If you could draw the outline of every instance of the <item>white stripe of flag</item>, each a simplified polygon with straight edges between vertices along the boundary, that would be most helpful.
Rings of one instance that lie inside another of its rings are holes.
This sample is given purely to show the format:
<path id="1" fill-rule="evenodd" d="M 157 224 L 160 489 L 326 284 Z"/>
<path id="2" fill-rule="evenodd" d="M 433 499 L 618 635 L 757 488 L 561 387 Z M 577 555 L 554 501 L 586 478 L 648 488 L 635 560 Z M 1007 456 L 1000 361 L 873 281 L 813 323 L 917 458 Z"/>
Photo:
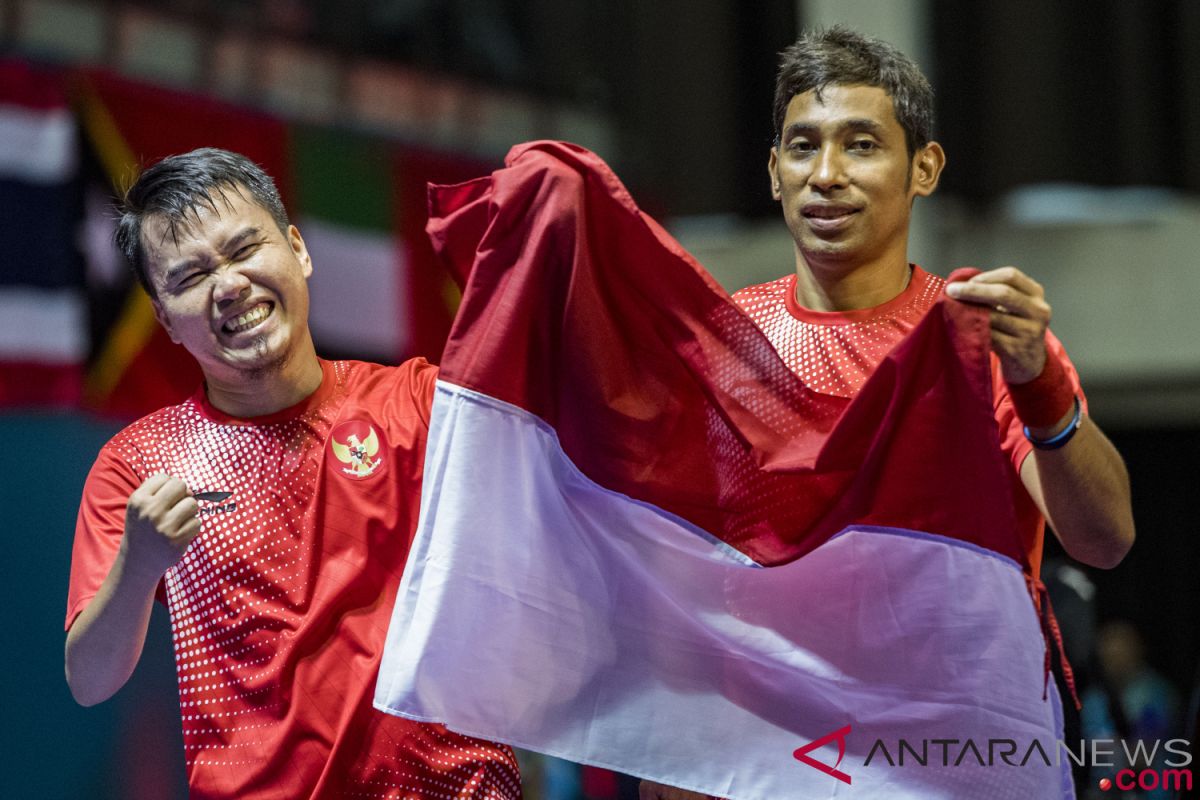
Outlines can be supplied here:
<path id="1" fill-rule="evenodd" d="M 376 708 L 413 719 L 445 722 L 451 729 L 733 800 L 848 798 L 1024 800 L 1072 796 L 1064 768 L 1032 759 L 1023 767 L 979 766 L 972 755 L 943 767 L 936 749 L 926 765 L 890 766 L 881 754 L 864 764 L 877 738 L 895 759 L 901 738 L 915 745 L 934 739 L 971 740 L 987 749 L 989 739 L 1012 739 L 1024 750 L 1036 739 L 1053 760 L 1061 729 L 1057 699 L 1043 701 L 1043 636 L 1019 566 L 1005 557 L 958 540 L 898 529 L 851 528 L 791 564 L 766 569 L 748 564 L 678 518 L 597 485 L 578 472 L 548 425 L 522 408 L 440 381 L 430 427 L 420 523 L 391 622 L 375 700 Z"/>
<path id="2" fill-rule="evenodd" d="M 28 108 L 7 104 L 0 104 L 0 177 L 40 185 L 50 185 L 64 183 L 76 174 L 78 156 L 76 142 L 77 128 L 69 110 L 65 107 L 46 110 Z"/>

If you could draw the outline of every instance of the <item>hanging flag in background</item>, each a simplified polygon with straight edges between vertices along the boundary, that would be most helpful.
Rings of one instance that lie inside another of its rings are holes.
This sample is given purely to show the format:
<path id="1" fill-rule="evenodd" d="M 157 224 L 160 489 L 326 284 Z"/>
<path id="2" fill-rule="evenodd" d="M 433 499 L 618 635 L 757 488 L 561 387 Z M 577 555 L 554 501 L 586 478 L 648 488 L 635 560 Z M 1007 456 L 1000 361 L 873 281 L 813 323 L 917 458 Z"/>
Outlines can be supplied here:
<path id="1" fill-rule="evenodd" d="M 438 358 L 457 302 L 457 291 L 440 260 L 434 257 L 423 234 L 427 181 L 453 181 L 481 171 L 479 161 L 455 155 L 433 155 L 379 138 L 341 129 L 286 124 L 278 118 L 220 101 L 134 81 L 94 69 L 76 77 L 75 102 L 90 152 L 102 166 L 110 196 L 119 196 L 142 169 L 164 157 L 207 145 L 241 152 L 264 168 L 275 180 L 292 219 L 302 233 L 314 259 L 310 321 L 319 353 L 332 357 L 349 357 L 395 363 L 413 355 Z M 130 282 L 116 313 L 100 309 L 99 318 L 114 318 L 99 335 L 87 376 L 86 399 L 91 409 L 126 417 L 138 416 L 188 396 L 200 382 L 200 372 L 188 354 L 172 343 L 155 320 L 149 298 L 140 287 Z M 112 213 L 104 204 L 88 202 L 88 263 L 111 264 Z"/>
<path id="2" fill-rule="evenodd" d="M 454 184 L 470 180 L 492 168 L 479 161 L 451 154 L 413 148 L 404 148 L 398 152 L 393 177 L 396 198 L 397 227 L 408 269 L 408 291 L 406 305 L 410 321 L 411 343 L 408 355 L 423 355 L 438 363 L 461 298 L 460 276 L 450 274 L 445 261 L 436 254 L 425 231 L 430 184 Z"/>
<path id="3" fill-rule="evenodd" d="M 1060 798 L 1070 795 L 1069 778 L 1054 761 L 1061 725 L 1058 698 L 1045 696 L 1044 639 L 1025 575 L 1030 565 L 1017 538 L 1007 473 L 992 416 L 987 312 L 944 299 L 884 362 L 853 402 L 807 390 L 729 297 L 659 226 L 639 211 L 618 179 L 594 155 L 566 144 L 536 143 L 515 148 L 504 171 L 432 193 L 429 231 L 438 252 L 469 279 L 443 360 L 432 414 L 419 528 L 393 614 L 374 703 L 383 711 L 732 800 L 853 797 Z M 1019 741 L 1022 755 L 1036 742 L 1048 756 L 1009 770 L 968 757 L 897 765 L 898 743 Z"/>
<path id="4" fill-rule="evenodd" d="M 77 128 L 58 74 L 17 61 L 0 60 L 0 267 L 0 408 L 35 405 L 73 406 L 79 401 L 82 372 L 88 346 L 86 300 L 83 285 L 83 264 L 77 243 L 81 202 Z"/>
<path id="5" fill-rule="evenodd" d="M 301 231 L 315 267 L 309 282 L 311 300 L 309 322 L 319 352 L 326 357 L 354 356 L 392 362 L 408 347 L 409 321 L 404 305 L 408 290 L 403 248 L 394 228 L 393 153 L 383 142 L 345 131 L 298 126 L 292 129 L 291 144 L 297 193 L 292 220 Z"/>
<path id="6" fill-rule="evenodd" d="M 98 69 L 84 73 L 78 81 L 78 104 L 89 142 L 103 165 L 115 195 L 119 196 L 144 168 L 166 156 L 205 146 L 220 147 L 240 152 L 260 164 L 275 179 L 286 204 L 291 197 L 291 173 L 287 156 L 287 131 L 281 120 L 215 100 L 137 82 Z M 155 320 L 149 298 L 139 286 L 132 283 L 117 320 L 99 347 L 88 374 L 87 397 L 90 408 L 130 418 L 182 400 L 194 392 L 200 380 L 200 371 L 186 351 L 173 343 Z"/>
<path id="7" fill-rule="evenodd" d="M 459 291 L 443 263 L 433 252 L 425 235 L 427 186 L 430 181 L 453 182 L 477 175 L 483 165 L 460 156 L 440 155 L 394 145 L 360 133 L 332 128 L 296 125 L 290 129 L 291 160 L 296 192 L 292 215 L 314 260 L 314 273 L 310 281 L 310 323 L 319 352 L 326 357 L 352 357 L 394 363 L 416 354 L 437 361 L 458 304 Z"/>

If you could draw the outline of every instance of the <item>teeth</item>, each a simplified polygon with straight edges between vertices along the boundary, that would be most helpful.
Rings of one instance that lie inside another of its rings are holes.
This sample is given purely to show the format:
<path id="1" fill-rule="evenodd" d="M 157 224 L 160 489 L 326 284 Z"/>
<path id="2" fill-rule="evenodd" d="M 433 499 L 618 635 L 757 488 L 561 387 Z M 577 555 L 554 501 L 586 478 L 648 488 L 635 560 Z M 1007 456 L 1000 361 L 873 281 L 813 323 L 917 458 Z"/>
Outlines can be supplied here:
<path id="1" fill-rule="evenodd" d="M 267 317 L 270 312 L 269 306 L 264 303 L 256 306 L 252 309 L 242 314 L 235 319 L 226 323 L 224 327 L 227 331 L 234 333 L 245 331 L 253 327 Z"/>
<path id="2" fill-rule="evenodd" d="M 812 210 L 807 214 L 811 217 L 830 219 L 844 216 L 851 213 L 851 209 L 843 208 L 821 208 Z"/>

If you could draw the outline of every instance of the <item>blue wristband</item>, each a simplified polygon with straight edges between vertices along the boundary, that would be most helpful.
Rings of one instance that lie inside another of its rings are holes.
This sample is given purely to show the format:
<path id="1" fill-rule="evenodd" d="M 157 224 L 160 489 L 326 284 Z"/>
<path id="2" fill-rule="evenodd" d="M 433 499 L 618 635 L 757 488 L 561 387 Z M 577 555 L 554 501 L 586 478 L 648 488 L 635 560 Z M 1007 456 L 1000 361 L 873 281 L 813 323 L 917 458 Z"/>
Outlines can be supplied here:
<path id="1" fill-rule="evenodd" d="M 1068 443 L 1082 424 L 1082 410 L 1080 398 L 1076 395 L 1074 399 L 1074 411 L 1071 420 L 1063 430 L 1047 439 L 1038 439 L 1032 435 L 1028 426 L 1023 427 L 1024 434 L 1037 450 L 1057 450 Z"/>

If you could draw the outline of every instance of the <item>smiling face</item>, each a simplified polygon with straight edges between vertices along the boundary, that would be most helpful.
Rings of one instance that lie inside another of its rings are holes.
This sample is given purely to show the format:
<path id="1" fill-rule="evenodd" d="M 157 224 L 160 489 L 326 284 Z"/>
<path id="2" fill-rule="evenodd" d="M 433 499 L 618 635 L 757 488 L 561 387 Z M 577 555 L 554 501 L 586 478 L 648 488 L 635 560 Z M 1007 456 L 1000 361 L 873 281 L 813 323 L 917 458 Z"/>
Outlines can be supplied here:
<path id="1" fill-rule="evenodd" d="M 141 232 L 148 278 L 155 291 L 154 306 L 157 317 L 174 342 L 181 344 L 194 356 L 210 381 L 231 382 L 248 379 L 257 380 L 281 368 L 309 341 L 307 279 L 313 270 L 310 257 L 295 225 L 282 232 L 269 212 L 248 198 L 248 192 L 230 189 L 213 198 L 212 206 L 198 204 L 196 214 L 177 224 L 173 233 L 167 219 L 157 214 L 146 219 Z"/>
<path id="2" fill-rule="evenodd" d="M 798 258 L 814 272 L 845 275 L 867 265 L 907 268 L 907 235 L 913 197 L 931 194 L 945 161 L 940 146 L 931 142 L 909 156 L 904 131 L 896 117 L 891 97 L 880 87 L 831 85 L 823 89 L 819 100 L 814 90 L 794 96 L 787 107 L 778 146 L 771 149 L 769 163 L 773 197 L 782 203 L 784 217 L 795 242 Z"/>

